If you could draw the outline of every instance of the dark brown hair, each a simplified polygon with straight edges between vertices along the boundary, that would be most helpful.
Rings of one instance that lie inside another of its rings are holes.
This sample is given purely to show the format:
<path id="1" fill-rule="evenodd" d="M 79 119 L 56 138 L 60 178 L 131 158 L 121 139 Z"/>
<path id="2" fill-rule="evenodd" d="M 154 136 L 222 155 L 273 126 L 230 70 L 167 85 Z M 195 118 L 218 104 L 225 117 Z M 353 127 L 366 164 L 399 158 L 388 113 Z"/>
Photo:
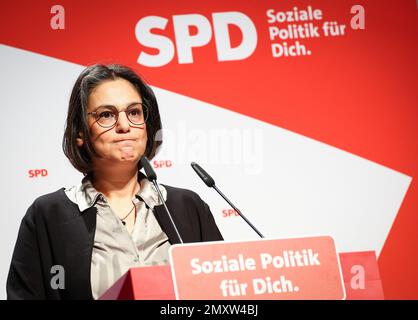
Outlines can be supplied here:
<path id="1" fill-rule="evenodd" d="M 88 98 L 94 88 L 103 82 L 109 80 L 115 80 L 118 78 L 122 78 L 130 82 L 137 90 L 148 109 L 148 118 L 146 124 L 148 138 L 144 155 L 149 159 L 153 158 L 157 150 L 162 143 L 161 131 L 162 127 L 158 106 L 155 96 L 151 88 L 131 69 L 125 66 L 117 64 L 111 64 L 107 65 L 99 64 L 95 64 L 83 70 L 76 81 L 71 94 L 62 145 L 64 153 L 74 167 L 85 175 L 93 173 L 91 155 L 98 156 L 91 141 L 89 129 L 87 123 L 87 110 Z M 76 138 L 80 136 L 80 131 L 82 135 L 84 142 L 82 147 L 78 147 L 76 143 Z M 138 169 L 140 169 L 140 163 L 138 163 Z M 156 137 L 158 132 L 158 138 Z"/>

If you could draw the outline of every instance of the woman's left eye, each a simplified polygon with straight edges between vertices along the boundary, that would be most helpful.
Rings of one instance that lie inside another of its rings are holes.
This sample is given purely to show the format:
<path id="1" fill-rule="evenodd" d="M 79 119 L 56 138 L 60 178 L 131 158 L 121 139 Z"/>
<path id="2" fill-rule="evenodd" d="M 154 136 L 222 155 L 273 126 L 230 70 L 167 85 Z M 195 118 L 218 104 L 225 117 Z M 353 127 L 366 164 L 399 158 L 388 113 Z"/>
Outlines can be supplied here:
<path id="1" fill-rule="evenodd" d="M 138 109 L 133 109 L 129 111 L 129 114 L 133 116 L 137 116 L 141 114 L 141 111 Z"/>

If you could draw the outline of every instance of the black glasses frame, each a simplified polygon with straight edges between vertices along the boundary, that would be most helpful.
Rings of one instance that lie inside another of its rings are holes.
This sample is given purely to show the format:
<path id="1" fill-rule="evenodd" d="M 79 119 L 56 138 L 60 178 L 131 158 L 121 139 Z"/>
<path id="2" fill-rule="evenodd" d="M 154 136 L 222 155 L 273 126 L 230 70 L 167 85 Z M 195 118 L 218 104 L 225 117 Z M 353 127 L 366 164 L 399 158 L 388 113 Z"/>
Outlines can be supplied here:
<path id="1" fill-rule="evenodd" d="M 87 113 L 87 115 L 91 115 L 95 117 L 96 119 L 96 123 L 100 126 L 104 128 L 110 128 L 116 125 L 117 122 L 119 117 L 119 113 L 124 111 L 129 122 L 136 126 L 142 125 L 146 123 L 148 118 L 148 108 L 146 104 L 142 103 L 136 103 L 129 106 L 123 110 L 119 110 L 114 106 L 106 106 L 100 107 L 94 111 L 92 112 Z M 104 125 L 99 122 L 99 114 L 98 110 L 105 107 L 108 108 L 113 109 L 115 116 L 116 114 L 115 121 L 112 125 Z M 139 104 L 142 106 L 143 117 L 144 119 L 142 123 L 134 123 L 130 118 L 128 114 L 128 111 L 130 111 L 130 108 Z"/>

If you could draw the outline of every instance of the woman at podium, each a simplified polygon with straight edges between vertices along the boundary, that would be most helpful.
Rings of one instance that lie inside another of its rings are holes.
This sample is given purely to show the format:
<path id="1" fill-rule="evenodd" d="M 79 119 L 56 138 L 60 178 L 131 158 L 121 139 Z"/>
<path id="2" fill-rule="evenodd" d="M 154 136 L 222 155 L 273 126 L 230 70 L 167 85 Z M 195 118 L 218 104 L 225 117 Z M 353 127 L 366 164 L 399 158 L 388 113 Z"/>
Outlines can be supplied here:
<path id="1" fill-rule="evenodd" d="M 169 246 L 180 241 L 178 234 L 184 242 L 197 242 L 222 240 L 222 236 L 206 203 L 195 192 L 161 184 L 161 197 L 154 186 L 140 170 L 142 157 L 153 158 L 162 141 L 158 133 L 162 126 L 157 102 L 153 91 L 133 70 L 121 65 L 93 65 L 82 71 L 75 83 L 70 98 L 63 143 L 63 151 L 73 166 L 85 176 L 79 184 L 41 196 L 35 200 L 22 220 L 9 271 L 7 283 L 7 299 L 97 299 L 119 278 L 132 267 L 167 264 Z M 171 214 L 172 220 L 165 210 L 162 198 Z"/>

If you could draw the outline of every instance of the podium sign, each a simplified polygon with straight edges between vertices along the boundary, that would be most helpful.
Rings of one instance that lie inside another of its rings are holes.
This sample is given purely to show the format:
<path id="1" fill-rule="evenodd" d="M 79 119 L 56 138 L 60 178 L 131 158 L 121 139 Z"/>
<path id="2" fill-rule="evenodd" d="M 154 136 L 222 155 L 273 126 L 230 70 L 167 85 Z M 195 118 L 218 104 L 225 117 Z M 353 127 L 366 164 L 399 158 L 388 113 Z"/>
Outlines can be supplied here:
<path id="1" fill-rule="evenodd" d="M 177 299 L 225 300 L 268 299 L 345 299 L 345 293 L 339 259 L 334 240 L 328 236 L 286 239 L 263 239 L 251 241 L 229 242 L 224 241 L 216 242 L 175 245 L 170 248 L 170 261 L 175 292 Z"/>

